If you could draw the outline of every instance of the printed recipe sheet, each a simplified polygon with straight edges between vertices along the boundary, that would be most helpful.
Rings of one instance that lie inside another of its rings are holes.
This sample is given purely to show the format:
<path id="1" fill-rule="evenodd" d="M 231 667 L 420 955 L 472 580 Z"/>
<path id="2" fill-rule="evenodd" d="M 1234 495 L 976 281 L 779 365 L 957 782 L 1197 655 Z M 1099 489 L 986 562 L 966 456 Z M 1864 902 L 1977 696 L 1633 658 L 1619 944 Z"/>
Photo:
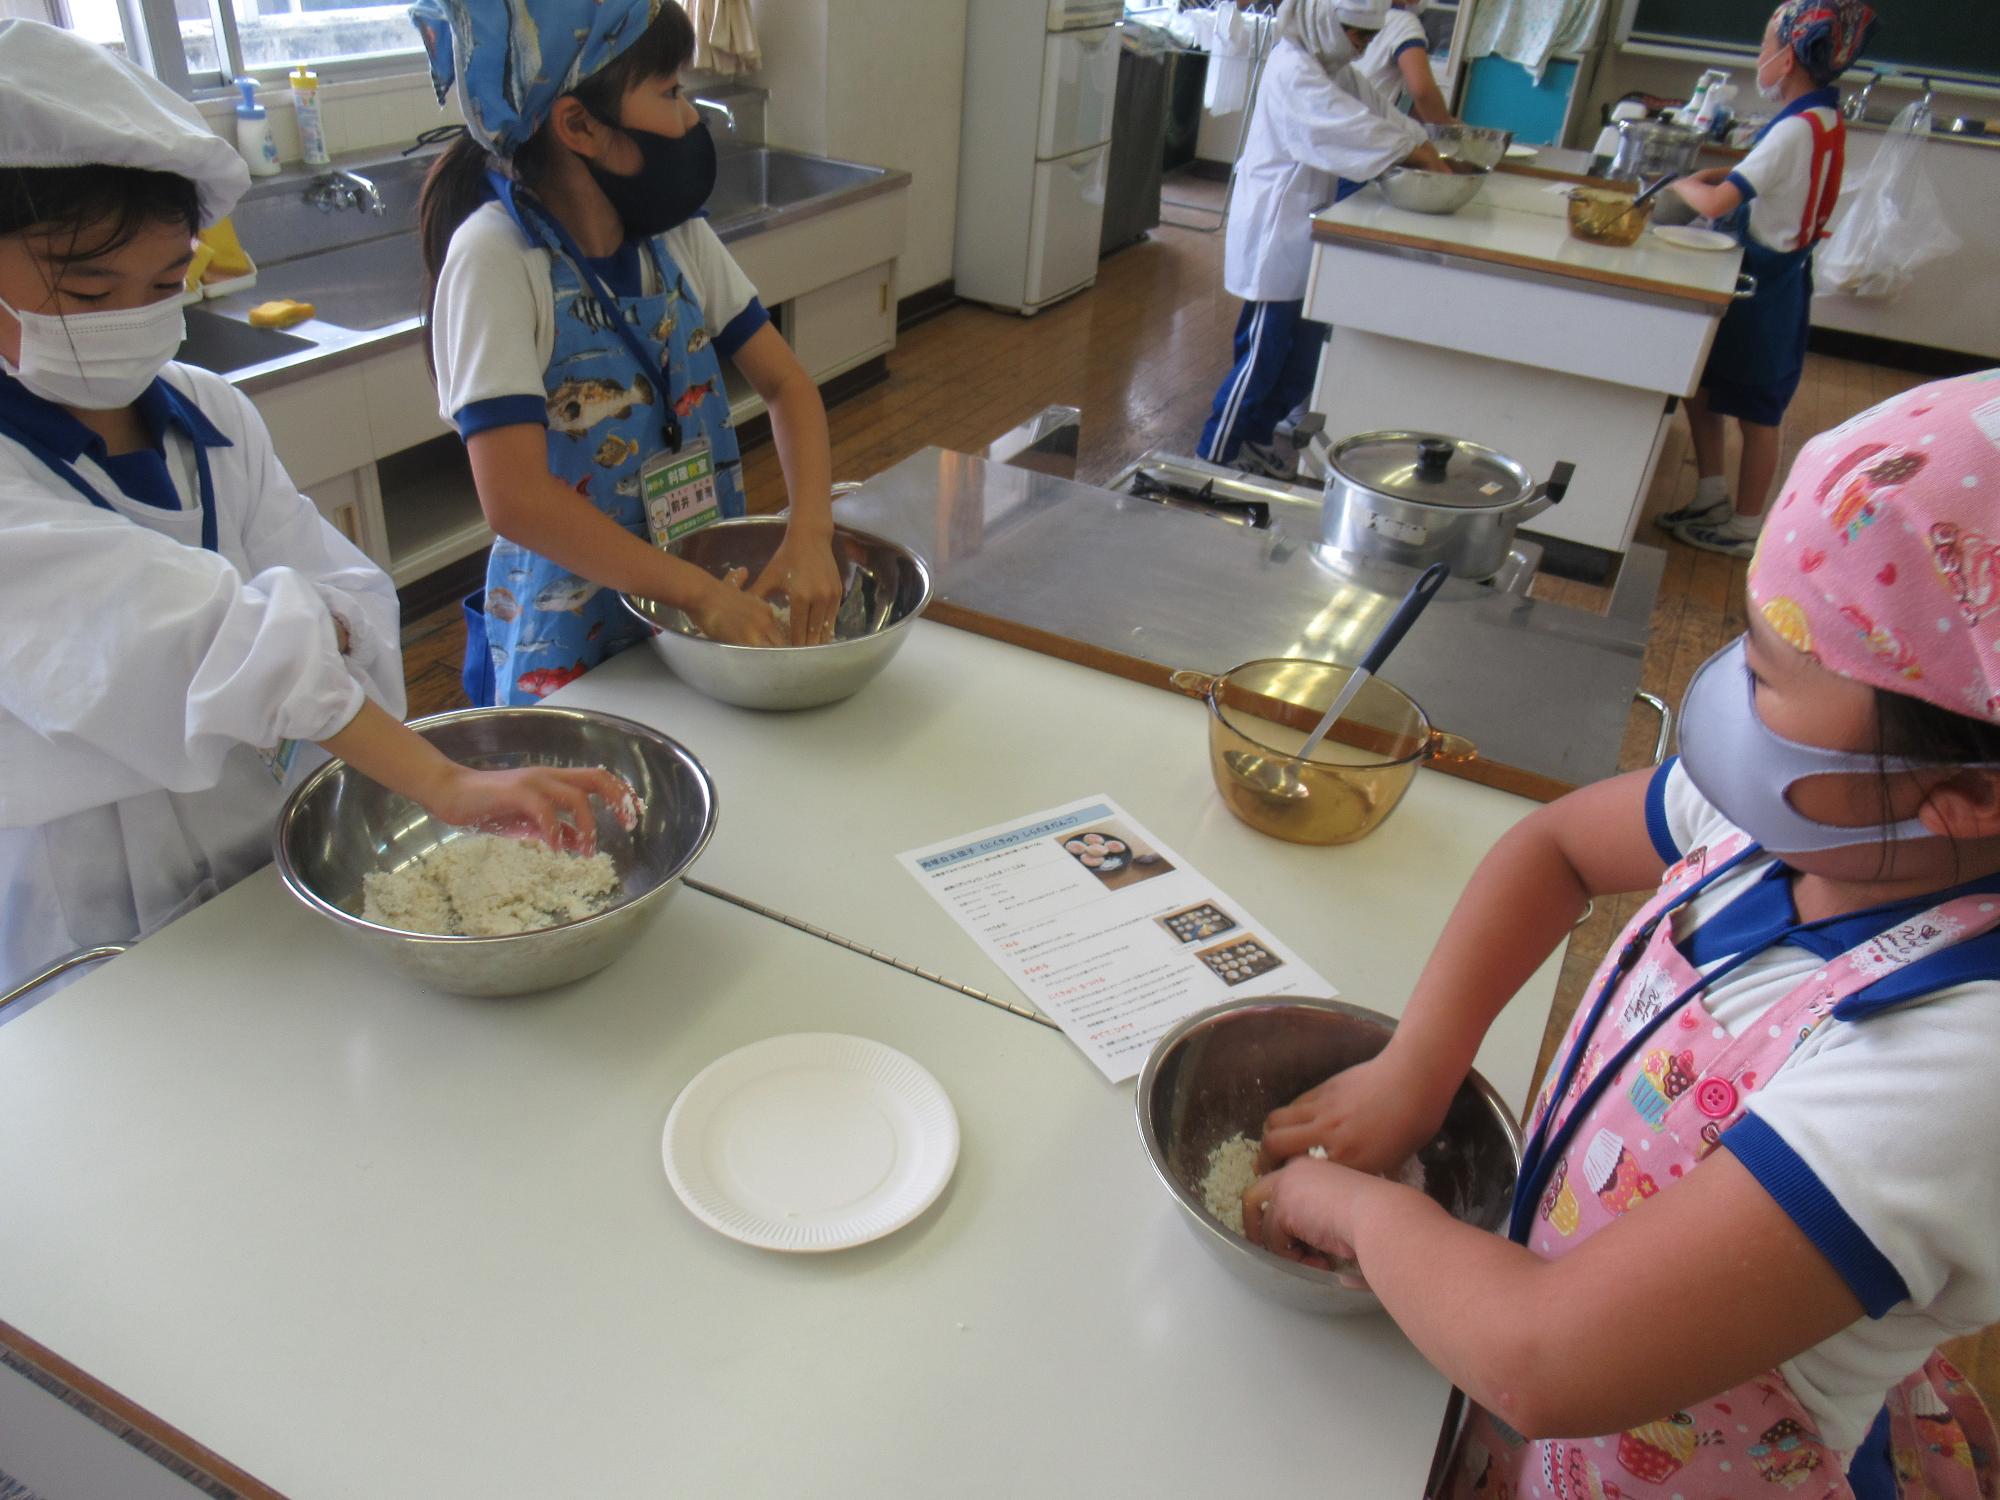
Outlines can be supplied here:
<path id="1" fill-rule="evenodd" d="M 1107 797 L 1097 796 L 900 855 L 899 860 L 1114 1083 L 1138 1074 L 1156 1038 L 1183 1017 L 1238 996 L 1288 994 L 1331 996 L 1337 992 L 1234 900 L 1218 890 Z"/>

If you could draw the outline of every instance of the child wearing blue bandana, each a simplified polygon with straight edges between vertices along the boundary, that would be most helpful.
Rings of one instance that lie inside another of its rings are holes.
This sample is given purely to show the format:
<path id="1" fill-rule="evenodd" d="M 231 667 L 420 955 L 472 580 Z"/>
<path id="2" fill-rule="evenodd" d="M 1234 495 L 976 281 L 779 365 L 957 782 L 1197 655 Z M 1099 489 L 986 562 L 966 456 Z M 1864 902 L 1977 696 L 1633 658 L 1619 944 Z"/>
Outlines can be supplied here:
<path id="1" fill-rule="evenodd" d="M 425 184 L 419 222 L 430 287 L 431 348 L 443 412 L 465 440 L 482 506 L 496 534 L 483 592 L 467 602 L 466 688 L 475 703 L 534 703 L 646 633 L 617 597 L 628 592 L 684 610 L 710 638 L 756 646 L 830 641 L 841 580 L 831 552 L 830 452 L 820 395 L 700 211 L 715 184 L 716 148 L 678 82 L 695 38 L 674 0 L 420 0 L 411 13 L 425 41 L 440 96 L 456 83 L 469 133 L 440 156 Z M 744 513 L 741 467 L 718 357 L 726 354 L 766 403 L 792 503 L 784 543 L 761 577 L 718 579 L 662 550 L 691 529 Z M 788 627 L 771 606 L 780 594 L 790 603 Z"/>

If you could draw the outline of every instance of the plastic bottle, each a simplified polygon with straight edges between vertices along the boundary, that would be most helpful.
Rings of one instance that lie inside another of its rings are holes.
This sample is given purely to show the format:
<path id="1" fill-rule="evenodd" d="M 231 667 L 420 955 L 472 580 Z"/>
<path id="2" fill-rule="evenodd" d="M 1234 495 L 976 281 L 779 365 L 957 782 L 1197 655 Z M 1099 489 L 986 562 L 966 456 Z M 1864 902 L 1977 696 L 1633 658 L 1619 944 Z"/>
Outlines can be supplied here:
<path id="1" fill-rule="evenodd" d="M 328 165 L 329 161 L 321 114 L 317 73 L 312 69 L 302 65 L 292 68 L 289 78 L 297 125 L 302 148 L 302 160 L 309 165 Z"/>
<path id="2" fill-rule="evenodd" d="M 238 149 L 253 176 L 275 175 L 281 168 L 266 109 L 256 102 L 257 80 L 248 76 L 234 80 L 243 97 L 235 107 Z"/>
<path id="3" fill-rule="evenodd" d="M 1705 111 L 1710 117 L 1706 130 L 1713 138 L 1724 138 L 1734 118 L 1739 89 L 1733 82 L 1724 81 L 1711 88 L 1705 102 Z"/>
<path id="4" fill-rule="evenodd" d="M 1705 135 L 1713 131 L 1718 113 L 1735 94 L 1733 86 L 1729 83 L 1727 74 L 1718 72 L 1712 75 L 1705 75 L 1705 83 L 1693 121 L 1694 127 Z"/>

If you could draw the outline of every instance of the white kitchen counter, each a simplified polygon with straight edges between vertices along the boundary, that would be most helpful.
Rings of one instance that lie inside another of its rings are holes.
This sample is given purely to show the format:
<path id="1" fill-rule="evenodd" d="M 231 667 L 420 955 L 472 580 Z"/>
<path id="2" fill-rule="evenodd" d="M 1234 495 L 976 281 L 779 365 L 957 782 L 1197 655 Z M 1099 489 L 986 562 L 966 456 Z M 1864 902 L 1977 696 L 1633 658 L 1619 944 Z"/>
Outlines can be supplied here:
<path id="1" fill-rule="evenodd" d="M 266 870 L 0 1031 L 0 1319 L 293 1500 L 315 1497 L 1076 1495 L 1225 1494 L 1247 1473 L 1288 1490 L 1414 1498 L 1431 1458 L 1446 1387 L 1383 1317 L 1317 1322 L 1256 1299 L 1211 1262 L 1152 1178 L 1131 1119 L 1131 1089 L 1108 1087 L 1060 1035 L 688 890 L 623 960 L 593 978 L 548 994 L 494 1002 L 435 995 L 382 967 L 289 898 Z M 591 673 L 562 696 L 661 724 L 701 754 L 720 786 L 721 827 L 695 874 L 991 986 L 998 976 L 891 858 L 896 851 L 1088 791 L 1110 791 L 1360 1001 L 1396 1010 L 1474 857 L 1529 804 L 1459 780 L 1424 774 L 1383 830 L 1347 850 L 1305 850 L 1264 840 L 1233 822 L 1208 793 L 1197 704 L 1011 648 L 921 623 L 890 671 L 848 703 L 797 715 L 758 715 L 696 700 L 642 650 Z M 701 1228 L 673 1197 L 659 1165 L 659 1129 L 680 1087 L 723 1051 L 802 1028 L 850 1031 L 902 1048 L 937 1075 L 957 1106 L 965 1142 L 953 1186 L 923 1220 L 877 1245 L 821 1258 L 752 1252 Z M 1518 1104 L 1543 1026 L 1551 965 L 1496 1030 L 1480 1062 Z"/>
<path id="2" fill-rule="evenodd" d="M 1692 252 L 1671 246 L 1647 231 L 1633 247 L 1614 247 L 1579 241 L 1568 233 L 1564 192 L 1571 185 L 1524 173 L 1500 171 L 1489 175 L 1479 196 L 1455 214 L 1421 214 L 1395 207 L 1381 191 L 1369 188 L 1322 212 L 1315 220 L 1315 235 L 1323 244 L 1365 240 L 1434 250 L 1443 255 L 1504 265 L 1606 289 L 1609 294 L 1636 292 L 1720 307 L 1726 306 L 1734 289 L 1741 253 Z"/>
<path id="3" fill-rule="evenodd" d="M 1564 503 L 1527 523 L 1533 532 L 1618 554 L 1628 546 L 1655 467 L 1673 401 L 1694 391 L 1718 324 L 1737 284 L 1741 253 L 1675 249 L 1648 233 L 1629 249 L 1594 245 L 1570 238 L 1557 181 L 1505 170 L 1490 175 L 1480 196 L 1454 215 L 1421 215 L 1397 209 L 1372 187 L 1318 215 L 1306 315 L 1334 326 L 1322 359 L 1314 402 L 1334 436 L 1384 429 L 1426 429 L 1487 444 L 1545 476 L 1559 460 L 1576 464 L 1576 478 Z"/>

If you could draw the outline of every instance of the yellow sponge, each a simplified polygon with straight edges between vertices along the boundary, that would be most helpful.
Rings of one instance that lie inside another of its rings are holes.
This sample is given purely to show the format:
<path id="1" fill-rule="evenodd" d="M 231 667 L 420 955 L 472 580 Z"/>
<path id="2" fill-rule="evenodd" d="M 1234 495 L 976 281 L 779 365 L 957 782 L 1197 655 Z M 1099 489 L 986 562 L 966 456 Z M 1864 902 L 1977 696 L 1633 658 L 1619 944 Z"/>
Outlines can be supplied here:
<path id="1" fill-rule="evenodd" d="M 214 260 L 215 251 L 212 246 L 204 242 L 197 245 L 185 276 L 184 285 L 187 292 L 198 298 L 201 294 L 202 279 Z"/>
<path id="2" fill-rule="evenodd" d="M 253 266 L 229 218 L 226 217 L 200 232 L 198 240 L 214 252 L 210 265 L 211 279 L 219 279 L 241 275 L 251 271 Z"/>
<path id="3" fill-rule="evenodd" d="M 262 303 L 250 310 L 246 318 L 252 326 L 276 329 L 286 328 L 314 316 L 316 311 L 314 304 L 290 299 L 278 299 Z"/>

